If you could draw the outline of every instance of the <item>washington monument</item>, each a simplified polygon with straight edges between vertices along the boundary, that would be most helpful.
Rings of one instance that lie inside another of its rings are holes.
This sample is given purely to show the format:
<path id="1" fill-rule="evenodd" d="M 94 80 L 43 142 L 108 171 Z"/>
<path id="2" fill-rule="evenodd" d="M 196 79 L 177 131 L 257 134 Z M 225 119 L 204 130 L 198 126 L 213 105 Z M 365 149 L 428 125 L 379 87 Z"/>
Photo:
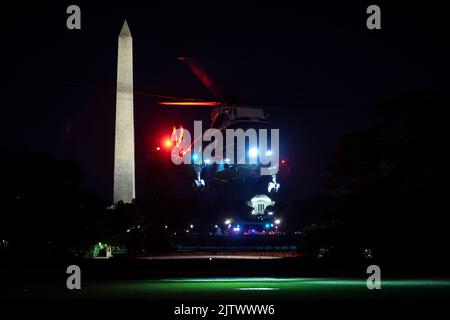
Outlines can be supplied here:
<path id="1" fill-rule="evenodd" d="M 118 46 L 117 81 L 116 106 L 115 131 L 114 178 L 114 191 L 113 198 L 115 203 L 122 201 L 130 204 L 135 197 L 135 161 L 134 138 L 133 93 L 133 69 L 132 46 L 132 37 L 127 22 L 125 21 L 119 35 Z"/>

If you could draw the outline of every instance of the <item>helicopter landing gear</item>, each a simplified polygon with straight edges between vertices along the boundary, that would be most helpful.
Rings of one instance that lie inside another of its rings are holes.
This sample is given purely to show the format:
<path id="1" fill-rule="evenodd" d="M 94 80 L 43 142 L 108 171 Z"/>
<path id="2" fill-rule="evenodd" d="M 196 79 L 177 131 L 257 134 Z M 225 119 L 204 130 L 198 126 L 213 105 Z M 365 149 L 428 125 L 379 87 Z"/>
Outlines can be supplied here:
<path id="1" fill-rule="evenodd" d="M 277 193 L 280 187 L 280 185 L 276 180 L 276 175 L 272 175 L 272 180 L 268 185 L 268 192 L 271 193 Z"/>
<path id="2" fill-rule="evenodd" d="M 202 191 L 205 187 L 205 182 L 202 178 L 201 180 L 201 172 L 202 168 L 200 167 L 195 167 L 195 170 L 196 178 L 193 183 L 193 187 L 195 190 Z"/>

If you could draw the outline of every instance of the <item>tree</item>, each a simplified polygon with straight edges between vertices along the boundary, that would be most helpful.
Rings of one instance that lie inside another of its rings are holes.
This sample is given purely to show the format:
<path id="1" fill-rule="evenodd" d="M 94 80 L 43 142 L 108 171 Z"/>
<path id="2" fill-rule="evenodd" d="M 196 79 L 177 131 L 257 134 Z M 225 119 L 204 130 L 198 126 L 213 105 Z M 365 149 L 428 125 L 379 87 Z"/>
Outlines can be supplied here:
<path id="1" fill-rule="evenodd" d="M 369 233 L 381 252 L 395 256 L 412 256 L 418 252 L 422 255 L 428 253 L 428 257 L 436 257 L 448 240 L 446 229 L 449 221 L 448 191 L 449 135 L 450 124 L 447 112 L 450 102 L 448 98 L 425 95 L 411 95 L 392 99 L 375 107 L 373 111 L 376 121 L 371 128 L 347 134 L 341 138 L 334 152 L 333 162 L 327 167 L 330 174 L 325 184 L 326 188 L 334 194 L 345 200 L 340 210 L 344 212 L 348 221 L 356 221 Z"/>

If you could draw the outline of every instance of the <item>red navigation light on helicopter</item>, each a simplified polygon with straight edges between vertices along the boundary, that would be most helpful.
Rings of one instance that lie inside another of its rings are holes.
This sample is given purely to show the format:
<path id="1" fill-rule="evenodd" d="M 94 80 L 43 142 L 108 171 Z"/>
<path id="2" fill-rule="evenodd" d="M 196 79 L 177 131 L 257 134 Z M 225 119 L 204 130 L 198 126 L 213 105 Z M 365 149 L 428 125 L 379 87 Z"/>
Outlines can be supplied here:
<path id="1" fill-rule="evenodd" d="M 173 144 L 171 140 L 169 139 L 171 138 L 165 138 L 163 142 L 165 148 L 169 149 L 170 148 L 171 148 Z"/>
<path id="2" fill-rule="evenodd" d="M 161 140 L 159 145 L 156 148 L 157 151 L 160 151 L 162 148 L 166 150 L 171 150 L 174 146 L 178 146 L 181 142 L 183 138 L 184 130 L 181 126 L 178 130 L 174 125 L 173 128 L 171 136 L 167 135 L 163 136 Z M 185 151 L 182 148 L 180 156 L 183 156 Z M 176 139 L 177 140 L 172 140 L 172 139 Z M 176 131 L 179 130 L 178 132 Z"/>

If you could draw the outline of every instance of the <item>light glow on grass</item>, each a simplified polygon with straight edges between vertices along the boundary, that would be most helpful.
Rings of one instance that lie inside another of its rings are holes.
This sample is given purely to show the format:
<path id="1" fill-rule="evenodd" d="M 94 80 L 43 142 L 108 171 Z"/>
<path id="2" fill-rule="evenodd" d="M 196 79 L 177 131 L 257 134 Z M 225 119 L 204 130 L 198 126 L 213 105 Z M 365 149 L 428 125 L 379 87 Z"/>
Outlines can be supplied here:
<path id="1" fill-rule="evenodd" d="M 264 288 L 259 287 L 255 288 L 237 288 L 238 290 L 245 291 L 268 291 L 279 290 L 279 288 Z"/>
<path id="2" fill-rule="evenodd" d="M 284 278 L 262 277 L 225 277 L 223 278 L 191 278 L 169 279 L 163 279 L 160 281 L 179 282 L 261 282 L 259 281 L 266 282 L 291 282 L 309 280 L 313 280 L 316 278 Z"/>
<path id="3" fill-rule="evenodd" d="M 255 299 L 291 300 L 300 301 L 348 300 L 387 299 L 391 300 L 402 299 L 439 299 L 450 295 L 450 279 L 416 279 L 404 280 L 387 279 L 381 281 L 382 290 L 368 290 L 365 278 L 285 278 L 263 277 L 225 277 L 203 278 L 151 279 L 116 281 L 86 282 L 78 298 L 85 299 L 139 299 L 164 300 L 177 299 L 188 300 Z M 47 296 L 51 298 L 74 299 L 74 292 L 62 291 L 51 291 L 46 286 L 41 290 L 33 290 L 26 294 L 31 297 Z"/>

